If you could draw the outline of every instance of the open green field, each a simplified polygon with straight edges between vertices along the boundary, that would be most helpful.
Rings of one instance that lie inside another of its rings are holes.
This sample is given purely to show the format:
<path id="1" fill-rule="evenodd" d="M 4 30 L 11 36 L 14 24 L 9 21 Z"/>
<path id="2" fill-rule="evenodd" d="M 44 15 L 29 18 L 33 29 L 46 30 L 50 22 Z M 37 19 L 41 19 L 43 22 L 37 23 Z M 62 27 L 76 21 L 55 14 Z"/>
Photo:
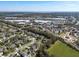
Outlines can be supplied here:
<path id="1" fill-rule="evenodd" d="M 53 55 L 55 56 L 62 57 L 75 57 L 79 56 L 79 52 L 71 48 L 65 44 L 60 41 L 56 41 L 55 44 L 51 45 L 51 46 L 47 51 L 50 56 L 54 56 Z"/>

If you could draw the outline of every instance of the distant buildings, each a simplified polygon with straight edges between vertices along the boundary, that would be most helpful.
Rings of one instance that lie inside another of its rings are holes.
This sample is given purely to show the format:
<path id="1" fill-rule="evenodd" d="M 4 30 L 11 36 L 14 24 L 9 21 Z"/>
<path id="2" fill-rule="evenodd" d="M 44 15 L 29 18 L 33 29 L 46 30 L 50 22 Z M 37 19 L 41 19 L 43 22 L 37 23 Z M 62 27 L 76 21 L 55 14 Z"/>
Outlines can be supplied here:
<path id="1" fill-rule="evenodd" d="M 5 17 L 6 22 L 7 21 L 15 22 L 21 22 L 23 25 L 23 22 L 32 22 L 30 21 L 32 20 L 37 23 L 48 23 L 59 24 L 63 24 L 67 23 L 67 19 L 63 18 L 34 18 L 22 17 Z M 19 23 L 19 24 L 20 24 L 21 23 Z M 24 24 L 25 24 L 26 23 L 24 23 Z"/>
<path id="2" fill-rule="evenodd" d="M 67 19 L 63 18 L 52 18 L 51 20 L 53 24 L 65 24 L 67 21 Z"/>

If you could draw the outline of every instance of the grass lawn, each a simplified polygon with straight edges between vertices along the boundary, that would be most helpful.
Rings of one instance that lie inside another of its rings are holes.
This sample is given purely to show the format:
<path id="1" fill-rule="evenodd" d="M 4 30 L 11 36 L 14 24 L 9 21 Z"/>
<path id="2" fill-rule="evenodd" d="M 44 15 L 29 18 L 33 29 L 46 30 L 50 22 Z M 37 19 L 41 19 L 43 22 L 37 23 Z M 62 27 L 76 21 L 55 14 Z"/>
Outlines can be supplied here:
<path id="1" fill-rule="evenodd" d="M 79 56 L 79 52 L 71 48 L 65 44 L 60 41 L 56 41 L 55 44 L 51 45 L 51 46 L 47 51 L 50 56 L 51 56 L 55 55 L 53 56 L 64 57 L 68 57 L 66 56 L 71 57 L 75 57 Z"/>

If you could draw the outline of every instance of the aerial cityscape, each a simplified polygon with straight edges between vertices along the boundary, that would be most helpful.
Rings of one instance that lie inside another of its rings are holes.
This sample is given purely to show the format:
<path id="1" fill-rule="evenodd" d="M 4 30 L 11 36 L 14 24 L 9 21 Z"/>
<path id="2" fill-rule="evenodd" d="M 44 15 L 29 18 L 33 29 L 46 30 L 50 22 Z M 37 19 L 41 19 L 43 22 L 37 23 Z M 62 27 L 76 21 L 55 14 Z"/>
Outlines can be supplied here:
<path id="1" fill-rule="evenodd" d="M 67 6 L 66 7 L 62 7 L 65 8 L 69 5 L 71 8 L 71 4 L 70 3 L 74 6 L 76 5 L 78 7 L 76 4 L 78 4 L 79 2 L 73 2 L 75 3 L 71 2 L 43 2 L 45 1 L 41 2 L 0 2 L 0 9 L 1 7 L 0 12 L 1 10 L 0 15 L 0 57 L 79 57 L 79 12 L 76 7 L 74 8 L 76 9 L 72 8 L 68 10 L 69 9 L 64 9 L 60 8 L 62 9 L 55 10 L 55 8 L 52 13 L 52 10 L 46 8 L 45 9 L 42 7 L 47 7 L 47 4 L 50 8 L 51 7 L 52 9 L 55 7 L 55 5 L 56 4 L 62 5 L 62 3 L 67 3 L 63 5 Z M 56 7 L 58 6 L 59 9 L 59 7 L 60 6 L 56 5 Z M 19 3 L 22 4 L 22 5 L 19 5 Z M 53 5 L 54 5 L 52 7 L 50 6 Z M 24 8 L 24 7 L 27 7 L 25 9 Z M 19 8 L 20 6 L 21 6 L 21 8 Z M 12 9 L 9 8 L 13 7 L 12 8 Z M 28 11 L 29 9 L 31 11 Z M 3 7 L 6 6 L 8 7 Z M 15 7 L 16 5 L 16 9 Z M 23 8 L 22 10 L 22 7 L 23 7 Z M 34 10 L 33 8 L 34 6 Z M 25 11 L 26 9 L 27 11 Z M 39 7 L 36 7 L 37 6 Z"/>

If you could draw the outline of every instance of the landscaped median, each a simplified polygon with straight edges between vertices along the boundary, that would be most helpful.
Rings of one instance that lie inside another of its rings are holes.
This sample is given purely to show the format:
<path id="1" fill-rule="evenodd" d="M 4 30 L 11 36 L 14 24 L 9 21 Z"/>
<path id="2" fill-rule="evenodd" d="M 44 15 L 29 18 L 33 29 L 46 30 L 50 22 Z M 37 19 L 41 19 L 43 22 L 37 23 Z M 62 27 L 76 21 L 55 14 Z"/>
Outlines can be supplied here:
<path id="1" fill-rule="evenodd" d="M 54 43 L 56 44 L 51 45 L 50 49 L 49 47 L 47 51 L 49 55 L 49 56 L 53 56 L 64 57 L 74 57 L 78 56 L 79 58 L 79 52 L 72 48 L 68 46 L 64 43 L 58 40 Z"/>

